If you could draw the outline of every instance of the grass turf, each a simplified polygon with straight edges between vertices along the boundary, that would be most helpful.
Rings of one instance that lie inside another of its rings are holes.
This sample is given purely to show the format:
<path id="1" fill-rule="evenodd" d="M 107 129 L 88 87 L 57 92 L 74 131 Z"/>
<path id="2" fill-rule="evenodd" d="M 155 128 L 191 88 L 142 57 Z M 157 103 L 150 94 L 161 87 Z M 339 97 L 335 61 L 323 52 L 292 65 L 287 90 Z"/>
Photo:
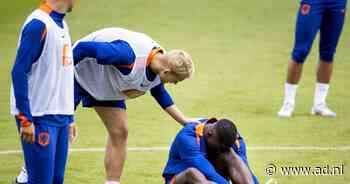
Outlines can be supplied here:
<path id="1" fill-rule="evenodd" d="M 250 1 L 224 0 L 219 1 L 201 0 L 186 1 L 182 0 L 174 1 L 156 0 L 151 2 L 140 0 L 121 1 L 91 0 L 77 1 L 74 12 L 67 17 L 73 41 L 91 32 L 104 27 L 116 26 L 147 33 L 166 48 L 182 48 L 191 53 L 196 63 L 196 74 L 193 79 L 174 86 L 168 84 L 168 88 L 179 107 L 190 116 L 198 117 L 209 116 L 228 117 L 236 120 L 239 128 L 249 146 L 303 146 L 307 145 L 322 146 L 343 146 L 349 144 L 350 137 L 349 90 L 350 48 L 350 32 L 348 19 L 337 52 L 331 91 L 328 100 L 330 105 L 338 114 L 337 119 L 326 119 L 310 116 L 309 111 L 312 105 L 315 76 L 315 67 L 318 58 L 316 42 L 305 66 L 302 80 L 298 91 L 295 115 L 292 119 L 280 119 L 275 116 L 282 102 L 286 65 L 293 42 L 295 16 L 298 6 L 296 1 L 289 2 L 268 0 L 262 1 L 254 0 Z M 14 59 L 19 30 L 25 18 L 38 4 L 39 0 L 14 0 L 4 2 L 0 8 L 0 90 L 0 150 L 20 149 L 13 118 L 9 114 L 10 69 Z M 273 176 L 278 183 L 321 183 L 344 184 L 350 181 L 349 165 L 350 159 L 348 151 L 251 151 L 248 154 L 252 168 L 262 183 L 268 180 L 265 171 L 266 164 L 273 163 L 284 165 L 336 164 L 341 163 L 345 164 L 344 176 L 283 176 L 279 174 Z M 129 146 L 168 146 L 180 126 L 165 115 L 151 97 L 149 95 L 127 102 L 130 127 Z M 161 172 L 167 157 L 167 152 L 153 152 L 149 153 L 129 153 L 122 183 L 162 183 Z M 68 165 L 66 183 L 83 183 L 88 184 L 104 182 L 103 153 L 72 153 Z M 105 145 L 106 132 L 93 110 L 79 108 L 76 117 L 80 132 L 79 142 L 73 148 L 101 147 Z M 7 183 L 16 176 L 22 163 L 22 157 L 16 153 L 12 155 L 0 155 L 0 183 Z"/>

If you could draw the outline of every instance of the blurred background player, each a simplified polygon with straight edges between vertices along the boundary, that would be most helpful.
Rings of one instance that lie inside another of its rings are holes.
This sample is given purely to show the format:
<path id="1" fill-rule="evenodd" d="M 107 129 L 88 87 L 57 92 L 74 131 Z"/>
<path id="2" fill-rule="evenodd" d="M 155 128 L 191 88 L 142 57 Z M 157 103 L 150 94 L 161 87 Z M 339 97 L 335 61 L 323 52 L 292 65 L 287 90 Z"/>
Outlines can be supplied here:
<path id="1" fill-rule="evenodd" d="M 177 135 L 171 146 L 168 161 L 164 170 L 163 175 L 166 184 L 209 184 L 213 183 L 220 184 L 228 184 L 229 180 L 236 184 L 249 184 L 258 183 L 256 179 L 252 174 L 250 170 L 241 158 L 234 152 L 230 149 L 239 136 L 238 136 L 236 127 L 232 121 L 225 119 L 217 120 L 214 118 L 199 124 L 191 123 L 186 125 Z M 213 160 L 209 157 L 211 155 Z"/>
<path id="2" fill-rule="evenodd" d="M 107 175 L 107 179 L 106 184 L 119 184 L 126 156 L 126 149 L 128 133 L 126 107 L 125 100 L 141 96 L 150 91 L 152 95 L 164 110 L 181 125 L 193 120 L 185 116 L 178 109 L 172 99 L 164 87 L 164 83 L 171 83 L 175 84 L 191 77 L 194 72 L 194 66 L 190 55 L 181 50 L 170 50 L 167 54 L 161 47 L 161 46 L 145 34 L 131 31 L 120 28 L 107 28 L 95 32 L 83 38 L 76 43 L 73 50 L 75 66 L 75 75 L 76 83 L 75 94 L 76 106 L 81 100 L 83 107 L 93 107 L 103 122 L 109 134 L 106 151 L 105 164 Z"/>
<path id="3" fill-rule="evenodd" d="M 314 103 L 311 112 L 313 115 L 317 115 L 331 117 L 335 117 L 336 113 L 331 110 L 327 107 L 326 100 L 332 73 L 334 56 L 344 23 L 347 0 L 302 0 L 298 14 L 296 26 L 295 43 L 292 55 L 292 59 L 289 62 L 288 66 L 287 81 L 285 85 L 285 95 L 283 105 L 281 109 L 278 113 L 278 116 L 283 117 L 291 117 L 294 110 L 296 91 L 297 91 L 298 83 L 301 77 L 303 64 L 309 53 L 317 33 L 320 29 L 319 53 L 320 61 L 317 70 L 317 80 L 314 97 Z"/>
<path id="4" fill-rule="evenodd" d="M 28 176 L 24 182 L 30 184 L 62 184 L 64 179 L 65 165 L 66 165 L 69 137 L 73 141 L 76 137 L 76 127 L 73 122 L 74 106 L 74 85 L 73 58 L 71 46 L 71 41 L 68 27 L 63 19 L 66 13 L 71 11 L 75 0 L 48 0 L 43 2 L 39 9 L 35 10 L 26 20 L 22 28 L 18 46 L 17 55 L 12 71 L 11 108 L 11 114 L 15 116 L 21 139 L 26 168 Z"/>

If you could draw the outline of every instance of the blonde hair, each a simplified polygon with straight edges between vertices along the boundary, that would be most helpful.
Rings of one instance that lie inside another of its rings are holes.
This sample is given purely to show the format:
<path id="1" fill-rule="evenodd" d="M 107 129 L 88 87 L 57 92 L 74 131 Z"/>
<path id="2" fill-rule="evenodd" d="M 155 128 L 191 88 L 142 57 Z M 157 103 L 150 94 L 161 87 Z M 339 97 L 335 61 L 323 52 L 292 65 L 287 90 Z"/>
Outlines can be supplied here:
<path id="1" fill-rule="evenodd" d="M 190 78 L 194 75 L 194 64 L 192 59 L 190 55 L 186 52 L 182 50 L 176 49 L 169 51 L 167 54 L 169 58 L 169 66 L 172 73 L 181 81 L 185 79 Z"/>

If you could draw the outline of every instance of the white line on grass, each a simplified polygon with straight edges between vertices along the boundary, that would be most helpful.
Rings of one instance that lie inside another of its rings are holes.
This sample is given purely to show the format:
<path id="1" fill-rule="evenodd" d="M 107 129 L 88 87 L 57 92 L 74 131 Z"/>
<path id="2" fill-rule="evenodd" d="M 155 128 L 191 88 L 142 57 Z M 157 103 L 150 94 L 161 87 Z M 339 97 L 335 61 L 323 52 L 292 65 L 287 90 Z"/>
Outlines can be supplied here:
<path id="1" fill-rule="evenodd" d="M 335 146 L 331 147 L 321 146 L 254 146 L 250 147 L 247 147 L 248 150 L 255 151 L 346 151 L 350 151 L 350 146 Z M 130 152 L 162 152 L 167 151 L 170 149 L 167 147 L 129 147 L 128 150 Z M 104 152 L 106 148 L 73 148 L 69 150 L 71 151 L 69 152 Z M 20 150 L 0 150 L 0 155 L 19 154 L 23 152 Z"/>

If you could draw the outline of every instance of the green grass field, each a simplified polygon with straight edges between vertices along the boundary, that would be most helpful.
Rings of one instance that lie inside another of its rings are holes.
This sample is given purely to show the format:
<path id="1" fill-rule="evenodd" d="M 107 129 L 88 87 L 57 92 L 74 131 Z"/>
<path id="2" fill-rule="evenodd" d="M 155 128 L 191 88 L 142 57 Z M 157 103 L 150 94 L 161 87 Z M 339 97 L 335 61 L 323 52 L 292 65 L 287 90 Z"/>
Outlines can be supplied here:
<path id="1" fill-rule="evenodd" d="M 350 81 L 350 22 L 347 20 L 337 53 L 331 91 L 328 99 L 329 105 L 337 112 L 338 117 L 334 119 L 325 119 L 309 115 L 313 99 L 315 76 L 315 68 L 318 57 L 316 42 L 305 66 L 303 77 L 298 92 L 295 116 L 290 119 L 279 119 L 276 115 L 282 102 L 286 66 L 293 42 L 295 15 L 298 7 L 298 1 L 254 0 L 250 1 L 228 0 L 215 1 L 209 0 L 179 0 L 175 1 L 159 0 L 152 1 L 136 0 L 123 1 L 119 0 L 86 0 L 77 2 L 74 12 L 66 18 L 74 41 L 97 29 L 114 26 L 147 33 L 166 48 L 183 48 L 192 54 L 196 64 L 196 74 L 194 78 L 175 86 L 167 85 L 178 106 L 190 116 L 197 117 L 209 116 L 226 117 L 236 120 L 241 133 L 245 137 L 249 147 L 264 146 L 296 146 L 335 147 L 348 146 L 350 139 Z M 9 114 L 10 71 L 14 59 L 19 30 L 25 18 L 38 4 L 39 0 L 14 0 L 3 2 L 0 9 L 0 152 L 21 149 L 13 118 Z M 278 184 L 295 183 L 312 184 L 317 183 L 350 184 L 350 150 L 319 151 L 318 150 L 249 150 L 248 154 L 252 169 L 263 184 L 269 179 L 265 173 L 265 167 L 271 163 L 290 166 L 306 165 L 344 164 L 344 174 L 340 176 L 283 176 L 280 172 L 272 176 Z M 149 95 L 128 102 L 129 126 L 129 147 L 161 147 L 168 146 L 180 127 L 163 112 Z M 167 158 L 167 151 L 159 152 L 129 152 L 122 182 L 128 184 L 162 184 L 161 172 Z M 95 184 L 104 182 L 103 152 L 74 152 L 70 154 L 66 178 L 66 184 Z M 76 120 L 79 126 L 79 140 L 72 148 L 101 148 L 105 146 L 106 134 L 105 129 L 93 110 L 79 108 L 76 114 Z M 21 154 L 0 154 L 0 184 L 7 184 L 16 176 L 23 162 Z"/>

